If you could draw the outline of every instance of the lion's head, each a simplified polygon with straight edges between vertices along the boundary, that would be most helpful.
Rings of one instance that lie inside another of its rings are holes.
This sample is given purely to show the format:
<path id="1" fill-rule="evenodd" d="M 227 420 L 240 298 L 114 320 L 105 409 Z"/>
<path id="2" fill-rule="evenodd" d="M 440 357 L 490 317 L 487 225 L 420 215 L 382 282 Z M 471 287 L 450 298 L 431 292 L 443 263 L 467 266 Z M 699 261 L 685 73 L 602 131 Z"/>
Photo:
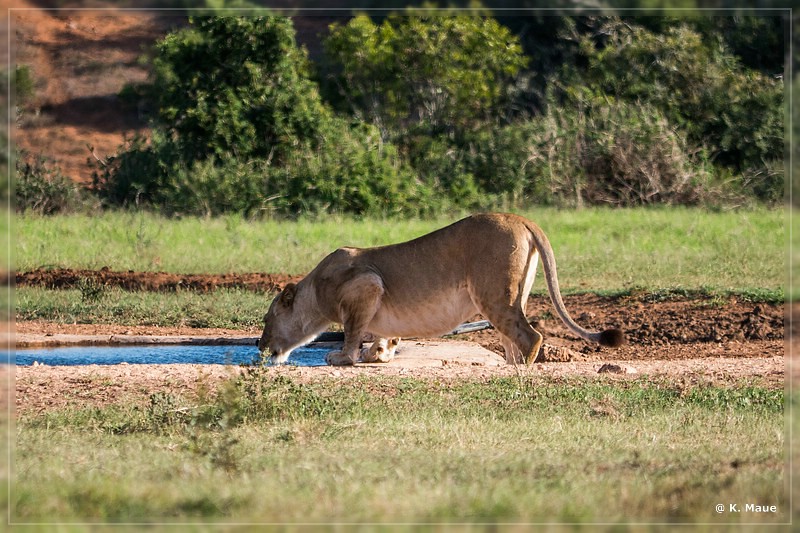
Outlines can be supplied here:
<path id="1" fill-rule="evenodd" d="M 262 335 L 258 343 L 260 353 L 269 352 L 269 362 L 276 364 L 284 363 L 294 349 L 312 341 L 323 328 L 328 324 L 304 303 L 307 297 L 297 284 L 289 283 L 274 299 L 264 317 L 264 327 Z"/>

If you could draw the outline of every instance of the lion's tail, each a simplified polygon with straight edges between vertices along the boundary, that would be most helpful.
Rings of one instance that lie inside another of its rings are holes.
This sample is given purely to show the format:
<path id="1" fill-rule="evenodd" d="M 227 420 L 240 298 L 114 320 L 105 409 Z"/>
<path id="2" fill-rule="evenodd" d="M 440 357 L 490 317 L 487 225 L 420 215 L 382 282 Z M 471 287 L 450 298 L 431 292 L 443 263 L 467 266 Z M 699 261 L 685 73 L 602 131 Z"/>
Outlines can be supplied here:
<path id="1" fill-rule="evenodd" d="M 541 259 L 545 278 L 551 300 L 558 315 L 565 325 L 575 334 L 586 340 L 599 343 L 604 346 L 616 347 L 625 343 L 624 333 L 618 329 L 609 329 L 599 332 L 594 332 L 584 329 L 575 322 L 569 314 L 563 302 L 559 287 L 556 263 L 553 250 L 548 238 L 542 229 L 532 222 L 526 220 L 528 228 L 532 236 L 534 245 Z"/>

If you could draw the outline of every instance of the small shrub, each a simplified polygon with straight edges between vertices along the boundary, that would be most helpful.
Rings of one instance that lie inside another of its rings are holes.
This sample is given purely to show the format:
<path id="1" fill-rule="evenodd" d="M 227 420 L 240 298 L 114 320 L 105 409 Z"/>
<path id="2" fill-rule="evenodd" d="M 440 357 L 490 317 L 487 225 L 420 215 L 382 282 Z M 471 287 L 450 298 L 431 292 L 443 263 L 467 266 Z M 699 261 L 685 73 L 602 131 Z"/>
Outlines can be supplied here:
<path id="1" fill-rule="evenodd" d="M 742 174 L 741 183 L 742 193 L 747 196 L 753 197 L 765 203 L 774 205 L 782 202 L 786 196 L 786 186 L 784 162 L 781 160 L 766 161 L 762 167 L 748 168 Z"/>
<path id="2" fill-rule="evenodd" d="M 138 134 L 132 138 L 126 138 L 115 154 L 100 162 L 90 160 L 89 165 L 94 168 L 92 176 L 92 190 L 107 204 L 124 206 L 154 203 L 153 198 L 170 166 L 174 165 L 177 159 L 174 148 L 158 131 L 154 131 L 150 139 Z"/>
<path id="3" fill-rule="evenodd" d="M 739 61 L 721 42 L 705 42 L 700 34 L 683 24 L 677 24 L 659 35 L 612 17 L 599 30 L 609 38 L 604 45 L 598 45 L 586 36 L 581 40 L 581 47 L 589 63 L 587 85 L 628 101 L 646 103 L 658 109 L 673 125 L 681 127 L 694 145 L 706 145 L 716 162 L 740 172 L 748 168 L 761 166 L 763 162 L 782 158 L 784 150 L 784 92 L 782 80 L 742 67 Z"/>
<path id="4" fill-rule="evenodd" d="M 16 105 L 20 106 L 24 106 L 32 100 L 35 94 L 35 85 L 33 76 L 30 67 L 26 65 L 16 65 L 13 78 L 14 84 Z"/>
<path id="5" fill-rule="evenodd" d="M 106 286 L 101 282 L 93 278 L 80 278 L 76 284 L 76 288 L 80 291 L 82 303 L 94 303 L 100 301 L 105 294 Z"/>
<path id="6" fill-rule="evenodd" d="M 549 189 L 548 194 L 557 201 L 576 204 L 609 204 L 622 206 L 645 205 L 659 203 L 693 205 L 704 202 L 709 196 L 713 173 L 702 151 L 691 149 L 683 135 L 672 127 L 659 111 L 647 105 L 631 104 L 583 93 L 564 106 L 551 105 L 546 114 L 532 121 L 528 128 L 527 170 L 533 190 Z"/>
<path id="7" fill-rule="evenodd" d="M 540 189 L 537 177 L 531 173 L 532 168 L 529 164 L 532 150 L 536 151 L 537 147 L 530 144 L 533 136 L 538 135 L 537 125 L 527 122 L 521 122 L 502 127 L 481 130 L 468 138 L 464 157 L 466 166 L 474 176 L 481 189 L 489 194 L 505 197 L 510 204 L 518 206 L 529 201 L 538 204 L 550 203 L 550 196 Z"/>
<path id="8" fill-rule="evenodd" d="M 469 209 L 478 209 L 483 206 L 490 204 L 493 197 L 486 189 L 482 188 L 474 176 L 466 158 L 466 151 L 446 136 L 432 137 L 425 134 L 409 138 L 409 162 L 424 183 L 441 192 L 454 205 Z"/>
<path id="9" fill-rule="evenodd" d="M 16 155 L 15 166 L 16 170 L 15 183 L 15 208 L 19 213 L 28 211 L 44 215 L 75 211 L 81 209 L 85 202 L 82 192 L 70 179 L 62 175 L 59 168 L 51 161 L 41 155 L 32 155 L 25 151 L 19 150 Z"/>
<path id="10" fill-rule="evenodd" d="M 285 212 L 319 212 L 382 216 L 400 215 L 407 216 L 426 214 L 439 210 L 439 200 L 431 187 L 419 180 L 412 168 L 402 160 L 397 150 L 391 143 L 383 142 L 376 127 L 360 123 L 351 126 L 341 119 L 334 119 L 326 125 L 324 145 L 317 151 L 297 150 L 284 169 L 276 172 L 283 177 L 274 184 L 285 183 L 286 190 L 270 190 L 271 195 L 285 194 L 281 201 Z"/>

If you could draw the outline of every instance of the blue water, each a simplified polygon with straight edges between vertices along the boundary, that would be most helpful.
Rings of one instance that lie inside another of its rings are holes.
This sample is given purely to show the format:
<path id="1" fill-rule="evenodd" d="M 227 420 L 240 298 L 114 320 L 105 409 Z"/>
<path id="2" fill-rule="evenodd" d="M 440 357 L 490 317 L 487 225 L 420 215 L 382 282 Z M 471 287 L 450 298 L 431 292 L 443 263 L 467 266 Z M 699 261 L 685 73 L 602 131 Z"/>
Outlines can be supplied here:
<path id="1" fill-rule="evenodd" d="M 23 349 L 12 352 L 0 352 L 0 363 L 30 366 L 35 361 L 42 364 L 53 366 L 76 365 L 110 365 L 122 363 L 137 364 L 161 364 L 180 363 L 203 364 L 249 364 L 258 361 L 258 351 L 255 346 L 243 345 L 198 345 L 148 345 L 146 346 L 89 346 Z M 325 355 L 331 348 L 315 348 L 305 347 L 293 351 L 287 363 L 298 366 L 321 366 L 326 364 L 324 359 Z"/>

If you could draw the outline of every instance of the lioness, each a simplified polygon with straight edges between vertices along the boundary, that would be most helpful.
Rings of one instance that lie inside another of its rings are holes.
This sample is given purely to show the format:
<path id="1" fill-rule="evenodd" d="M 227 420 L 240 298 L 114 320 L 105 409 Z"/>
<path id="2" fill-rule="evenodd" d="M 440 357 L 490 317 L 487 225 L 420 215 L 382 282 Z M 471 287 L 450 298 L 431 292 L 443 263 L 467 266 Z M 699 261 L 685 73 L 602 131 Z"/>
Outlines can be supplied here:
<path id="1" fill-rule="evenodd" d="M 506 360 L 510 364 L 534 362 L 544 339 L 528 322 L 525 313 L 525 304 L 533 283 L 540 255 L 549 293 L 557 314 L 572 332 L 587 340 L 614 347 L 624 343 L 624 336 L 618 328 L 593 333 L 576 324 L 566 310 L 559 289 L 554 254 L 547 237 L 537 225 L 521 216 L 495 213 L 473 215 L 446 227 L 404 243 L 366 249 L 340 248 L 323 259 L 306 277 L 296 284 L 288 284 L 274 300 L 264 318 L 264 331 L 257 345 L 262 353 L 269 349 L 271 363 L 284 363 L 294 349 L 310 342 L 333 322 L 343 324 L 345 341 L 342 350 L 328 353 L 325 360 L 332 365 L 354 365 L 361 355 L 363 361 L 385 361 L 391 359 L 400 337 L 435 336 L 446 334 L 477 313 L 483 314 L 501 334 Z M 362 337 L 367 331 L 378 338 L 372 348 L 360 353 Z"/>

